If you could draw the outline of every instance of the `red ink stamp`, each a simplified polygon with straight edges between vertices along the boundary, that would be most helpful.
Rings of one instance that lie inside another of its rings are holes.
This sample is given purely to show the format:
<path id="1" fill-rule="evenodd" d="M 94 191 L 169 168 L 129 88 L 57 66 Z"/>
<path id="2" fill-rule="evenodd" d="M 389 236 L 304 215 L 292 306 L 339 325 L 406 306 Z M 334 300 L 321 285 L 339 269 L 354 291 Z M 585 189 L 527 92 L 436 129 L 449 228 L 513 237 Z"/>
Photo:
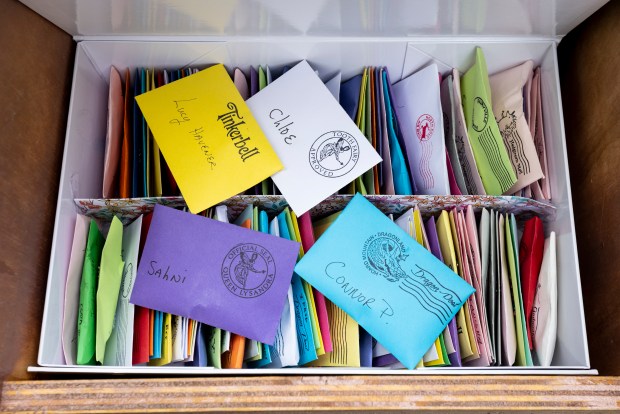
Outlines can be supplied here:
<path id="1" fill-rule="evenodd" d="M 434 119 L 431 115 L 427 114 L 422 114 L 418 119 L 416 123 L 416 133 L 420 141 L 426 141 L 430 139 L 435 129 L 435 123 Z"/>

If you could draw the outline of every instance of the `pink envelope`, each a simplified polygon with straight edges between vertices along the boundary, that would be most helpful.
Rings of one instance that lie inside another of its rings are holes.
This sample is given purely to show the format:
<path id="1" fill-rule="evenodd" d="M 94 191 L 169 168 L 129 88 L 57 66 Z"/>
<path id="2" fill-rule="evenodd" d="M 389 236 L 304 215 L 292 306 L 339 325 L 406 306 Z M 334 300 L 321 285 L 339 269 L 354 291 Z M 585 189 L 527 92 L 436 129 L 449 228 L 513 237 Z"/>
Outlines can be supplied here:
<path id="1" fill-rule="evenodd" d="M 466 366 L 490 366 L 491 362 L 488 335 L 484 335 L 483 324 L 483 320 L 480 312 L 476 295 L 479 291 L 474 285 L 474 279 L 477 279 L 472 268 L 471 248 L 465 228 L 463 212 L 457 210 L 454 215 L 460 252 L 461 252 L 461 264 L 465 281 L 476 288 L 476 293 L 468 298 L 471 322 L 478 349 L 479 358 L 466 358 L 464 362 Z"/>
<path id="2" fill-rule="evenodd" d="M 103 188 L 102 193 L 104 198 L 118 197 L 118 182 L 120 155 L 122 138 L 124 123 L 124 105 L 123 88 L 120 74 L 114 66 L 110 67 L 110 75 L 107 129 L 104 166 Z"/>

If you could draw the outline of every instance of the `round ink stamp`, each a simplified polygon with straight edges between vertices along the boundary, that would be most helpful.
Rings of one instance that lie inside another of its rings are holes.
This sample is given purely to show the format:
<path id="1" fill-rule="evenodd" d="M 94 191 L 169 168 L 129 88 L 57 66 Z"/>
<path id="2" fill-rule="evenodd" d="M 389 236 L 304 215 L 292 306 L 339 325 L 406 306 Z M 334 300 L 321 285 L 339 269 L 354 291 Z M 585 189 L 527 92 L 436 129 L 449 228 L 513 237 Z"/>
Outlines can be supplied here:
<path id="1" fill-rule="evenodd" d="M 472 119 L 472 125 L 473 129 L 477 132 L 482 132 L 486 126 L 488 122 L 489 111 L 485 103 L 482 98 L 476 97 L 474 100 Z"/>
<path id="2" fill-rule="evenodd" d="M 389 232 L 378 232 L 367 239 L 364 244 L 362 250 L 362 255 L 363 263 L 370 272 L 375 275 L 381 275 L 390 282 L 394 282 L 408 277 L 407 272 L 401 266 L 408 256 L 407 248 L 399 237 Z"/>
<path id="3" fill-rule="evenodd" d="M 427 114 L 422 114 L 418 119 L 416 123 L 416 133 L 420 141 L 426 141 L 430 139 L 435 129 L 435 123 L 434 119 L 431 115 Z"/>
<path id="4" fill-rule="evenodd" d="M 355 166 L 359 158 L 359 146 L 356 139 L 352 135 L 347 132 L 341 131 L 331 131 L 322 135 L 314 141 L 309 151 L 309 161 L 312 168 L 319 175 L 330 178 L 335 178 L 340 177 L 350 172 Z"/>
<path id="5" fill-rule="evenodd" d="M 235 246 L 227 253 L 222 264 L 221 273 L 222 280 L 227 289 L 232 293 L 242 298 L 254 298 L 263 294 L 268 291 L 274 282 L 276 269 L 274 260 L 270 252 L 265 248 L 257 244 L 251 243 L 243 243 Z"/>

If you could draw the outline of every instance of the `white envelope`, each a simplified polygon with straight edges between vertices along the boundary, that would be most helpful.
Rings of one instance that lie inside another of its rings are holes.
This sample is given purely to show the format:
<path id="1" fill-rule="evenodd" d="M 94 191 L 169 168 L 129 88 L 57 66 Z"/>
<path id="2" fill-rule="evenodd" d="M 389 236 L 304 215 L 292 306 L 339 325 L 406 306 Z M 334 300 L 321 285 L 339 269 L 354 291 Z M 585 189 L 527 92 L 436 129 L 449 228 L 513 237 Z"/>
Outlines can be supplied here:
<path id="1" fill-rule="evenodd" d="M 485 189 L 478 171 L 477 166 L 471 145 L 469 139 L 463 109 L 460 85 L 460 75 L 457 69 L 453 69 L 452 73 L 453 85 L 453 94 L 452 101 L 454 105 L 455 119 L 455 139 L 459 158 L 469 194 L 476 195 L 486 195 Z"/>
<path id="2" fill-rule="evenodd" d="M 172 361 L 175 362 L 184 360 L 183 351 L 183 317 L 175 315 L 172 315 L 171 324 L 172 322 Z"/>
<path id="3" fill-rule="evenodd" d="M 440 88 L 441 103 L 443 115 L 445 141 L 448 155 L 457 185 L 462 194 L 470 194 L 466 183 L 462 165 L 459 158 L 455 132 L 456 120 L 456 113 L 454 99 L 454 92 L 453 88 L 454 82 L 451 74 L 442 80 Z"/>
<path id="4" fill-rule="evenodd" d="M 450 191 L 446 161 L 446 151 L 444 135 L 443 117 L 440 100 L 439 72 L 436 64 L 431 64 L 425 68 L 394 84 L 392 88 L 394 95 L 394 106 L 397 113 L 403 135 L 412 178 L 415 182 L 419 194 L 442 195 L 450 195 Z"/>
<path id="5" fill-rule="evenodd" d="M 540 366 L 550 366 L 552 361 L 555 347 L 557 330 L 557 274 L 556 251 L 556 239 L 555 232 L 551 232 L 549 237 L 545 242 L 543 259 L 538 283 L 535 296 L 530 328 L 532 332 L 533 346 L 536 351 L 537 361 Z"/>
<path id="6" fill-rule="evenodd" d="M 141 231 L 142 227 L 142 216 L 139 216 L 133 223 L 123 229 L 122 246 L 122 255 L 125 262 L 122 277 L 121 286 L 117 303 L 113 329 L 107 342 L 104 357 L 104 365 L 125 366 L 132 366 L 133 338 L 134 316 L 134 305 L 129 302 L 134 283 L 138 265 L 138 255 Z"/>
<path id="7" fill-rule="evenodd" d="M 294 212 L 299 216 L 348 184 L 381 161 L 381 158 L 306 61 L 302 61 L 248 100 L 247 104 L 268 139 L 283 165 L 284 169 L 272 176 L 274 182 L 286 199 Z"/>
<path id="8" fill-rule="evenodd" d="M 217 220 L 225 223 L 229 223 L 228 213 L 227 210 L 227 206 L 223 205 L 215 207 L 215 215 Z M 227 352 L 230 347 L 230 339 L 231 335 L 229 331 L 221 330 L 221 353 Z"/>
<path id="9" fill-rule="evenodd" d="M 338 72 L 333 78 L 326 82 L 325 81 L 325 85 L 336 100 L 339 101 L 340 92 L 341 78 L 341 72 Z"/>
<path id="10" fill-rule="evenodd" d="M 299 362 L 300 356 L 298 345 L 296 324 L 294 308 L 294 303 L 292 287 L 289 286 L 287 297 L 282 314 L 280 322 L 276 331 L 274 346 L 269 348 L 275 350 L 275 354 L 276 358 L 272 358 L 272 363 L 268 365 L 268 368 L 278 368 L 290 366 L 297 366 Z M 276 217 L 270 222 L 270 233 L 279 237 L 279 225 Z"/>

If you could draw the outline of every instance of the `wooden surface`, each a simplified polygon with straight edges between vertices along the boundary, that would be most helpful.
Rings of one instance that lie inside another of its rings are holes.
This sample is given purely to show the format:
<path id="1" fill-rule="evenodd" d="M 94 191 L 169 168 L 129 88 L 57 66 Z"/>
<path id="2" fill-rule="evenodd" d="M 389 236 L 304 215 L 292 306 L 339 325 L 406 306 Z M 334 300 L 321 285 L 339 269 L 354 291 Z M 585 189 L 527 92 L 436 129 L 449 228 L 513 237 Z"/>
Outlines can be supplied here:
<path id="1" fill-rule="evenodd" d="M 561 412 L 570 409 L 589 411 L 598 410 L 616 410 L 620 405 L 620 379 L 616 377 L 542 377 L 512 376 L 508 377 L 452 376 L 405 377 L 401 376 L 281 376 L 275 377 L 203 378 L 193 379 L 128 379 L 31 382 L 27 381 L 5 383 L 2 392 L 2 410 L 14 412 L 25 411 L 102 412 L 117 410 L 125 412 L 271 411 L 299 411 L 320 410 L 349 411 L 412 410 L 433 411 L 440 410 L 501 411 L 513 409 L 532 411 L 544 410 Z"/>
<path id="2" fill-rule="evenodd" d="M 0 114 L 0 268 L 0 328 L 0 378 L 28 378 L 26 367 L 36 361 L 56 204 L 70 88 L 74 45 L 71 37 L 14 0 L 2 0 L 0 15 L 0 99 L 2 103 Z"/>
<path id="3" fill-rule="evenodd" d="M 3 334 L 0 338 L 0 378 L 13 379 L 35 378 L 25 371 L 36 359 L 63 144 L 74 48 L 71 38 L 14 0 L 3 0 L 0 15 L 0 99 L 5 106 L 0 115 L 0 230 L 0 281 L 0 311 Z M 3 383 L 0 408 L 7 411 L 29 410 L 66 411 L 150 411 L 247 410 L 289 411 L 309 409 L 328 410 L 439 409 L 497 411 L 511 408 L 521 410 L 618 409 L 620 394 L 620 379 L 609 377 L 474 377 L 469 376 L 397 377 L 291 377 L 243 377 L 239 378 L 67 380 L 60 378 L 40 382 L 10 381 Z M 616 168 L 620 163 L 619 111 L 620 85 L 615 71 L 620 65 L 620 1 L 612 1 L 561 42 L 559 53 L 566 130 L 582 276 L 582 283 L 592 365 L 606 375 L 620 375 L 620 353 L 615 351 L 620 339 L 620 322 L 616 317 L 620 292 L 620 248 L 615 232 L 620 226 L 619 194 L 620 180 Z"/>
<path id="4" fill-rule="evenodd" d="M 620 67 L 620 1 L 613 0 L 570 34 L 561 42 L 558 51 L 569 164 L 587 331 L 591 365 L 605 375 L 620 375 L 620 353 L 616 349 L 620 342 L 620 317 L 618 319 L 620 290 L 620 238 L 617 233 L 620 226 L 620 79 L 617 72 Z"/>

